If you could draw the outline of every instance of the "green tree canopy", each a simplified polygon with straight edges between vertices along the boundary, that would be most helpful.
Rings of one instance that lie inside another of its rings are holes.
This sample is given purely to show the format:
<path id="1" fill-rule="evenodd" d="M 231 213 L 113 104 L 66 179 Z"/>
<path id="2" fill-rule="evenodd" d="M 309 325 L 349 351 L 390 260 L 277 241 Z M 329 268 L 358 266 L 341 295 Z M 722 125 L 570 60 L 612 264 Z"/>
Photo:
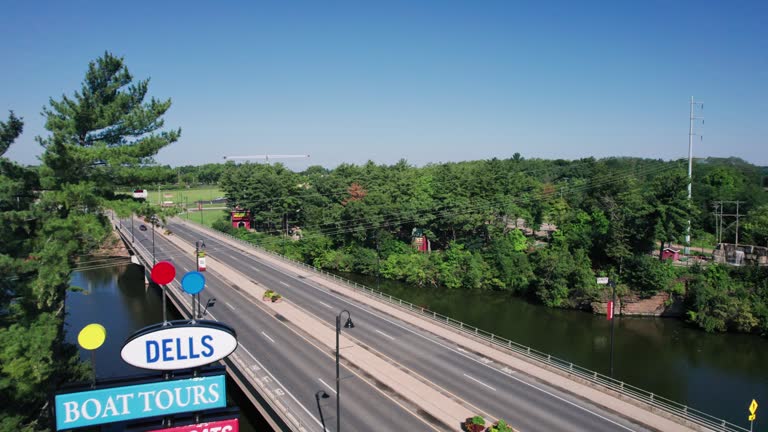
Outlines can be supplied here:
<path id="1" fill-rule="evenodd" d="M 63 95 L 61 100 L 50 99 L 49 106 L 42 109 L 46 120 L 45 126 L 52 134 L 47 137 L 37 137 L 38 141 L 45 149 L 42 158 L 43 164 L 43 186 L 47 189 L 59 189 L 66 184 L 89 181 L 104 195 L 110 195 L 116 183 L 129 181 L 132 168 L 154 164 L 153 158 L 159 150 L 178 140 L 181 130 L 160 131 L 164 125 L 162 117 L 171 106 L 170 99 L 163 101 L 152 98 L 146 101 L 150 79 L 134 82 L 123 59 L 106 52 L 103 56 L 90 63 L 80 90 L 71 97 Z"/>

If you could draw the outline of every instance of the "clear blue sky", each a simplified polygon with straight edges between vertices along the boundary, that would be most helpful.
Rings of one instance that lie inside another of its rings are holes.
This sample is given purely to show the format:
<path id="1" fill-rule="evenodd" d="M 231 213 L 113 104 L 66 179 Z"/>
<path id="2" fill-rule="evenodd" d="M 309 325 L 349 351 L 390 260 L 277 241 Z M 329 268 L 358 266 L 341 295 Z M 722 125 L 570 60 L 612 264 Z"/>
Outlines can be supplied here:
<path id="1" fill-rule="evenodd" d="M 627 156 L 672 159 L 687 156 L 689 97 L 705 101 L 703 139 L 694 141 L 697 156 L 736 156 L 761 165 L 768 165 L 768 1 L 568 1 L 530 2 L 504 1 L 385 1 L 241 2 L 143 1 L 118 2 L 50 1 L 7 1 L 0 16 L 0 119 L 12 108 L 26 120 L 25 132 L 7 155 L 23 163 L 35 163 L 40 150 L 33 137 L 46 133 L 40 111 L 47 101 L 78 90 L 88 62 L 108 50 L 124 57 L 135 78 L 151 77 L 150 92 L 155 96 L 174 100 L 165 125 L 182 128 L 182 139 L 159 153 L 157 161 L 175 166 L 220 161 L 224 155 L 311 153 L 310 161 L 286 161 L 295 170 L 314 163 L 332 168 L 343 162 L 393 163 L 402 158 L 417 165 L 433 162 L 509 157 L 517 151 L 525 157 L 560 158 Z"/>

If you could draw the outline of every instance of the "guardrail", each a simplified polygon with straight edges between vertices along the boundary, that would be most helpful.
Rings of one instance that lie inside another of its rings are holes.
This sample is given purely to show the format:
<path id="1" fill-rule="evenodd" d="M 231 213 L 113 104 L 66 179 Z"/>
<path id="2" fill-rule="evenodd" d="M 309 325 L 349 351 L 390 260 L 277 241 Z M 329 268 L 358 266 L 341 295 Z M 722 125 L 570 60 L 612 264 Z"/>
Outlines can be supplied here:
<path id="1" fill-rule="evenodd" d="M 748 429 L 674 401 L 567 361 L 510 340 L 398 298 L 299 261 L 294 260 L 268 250 L 257 244 L 196 223 L 202 229 L 227 237 L 246 246 L 255 248 L 284 262 L 298 266 L 345 285 L 369 296 L 403 308 L 489 342 L 497 346 L 511 351 L 539 363 L 556 368 L 564 372 L 609 389 L 627 397 L 652 406 L 663 411 L 683 418 L 698 425 L 717 431 L 751 432 Z"/>

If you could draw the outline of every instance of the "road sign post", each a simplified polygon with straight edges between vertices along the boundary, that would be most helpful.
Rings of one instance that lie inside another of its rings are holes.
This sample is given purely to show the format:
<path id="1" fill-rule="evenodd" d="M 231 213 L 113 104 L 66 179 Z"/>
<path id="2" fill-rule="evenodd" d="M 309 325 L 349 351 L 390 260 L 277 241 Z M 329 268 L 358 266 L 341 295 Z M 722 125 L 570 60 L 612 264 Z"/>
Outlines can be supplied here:
<path id="1" fill-rule="evenodd" d="M 754 420 L 756 419 L 756 411 L 758 407 L 758 405 L 755 399 L 753 399 L 749 407 L 750 417 L 749 415 L 748 419 L 750 422 L 750 432 L 752 432 Z"/>
<path id="2" fill-rule="evenodd" d="M 606 284 L 611 286 L 612 290 L 612 294 L 611 299 L 607 304 L 606 313 L 607 319 L 611 321 L 610 353 L 610 377 L 613 378 L 614 366 L 614 319 L 615 295 L 615 283 L 607 277 L 599 277 L 595 280 L 597 284 L 604 285 Z"/>

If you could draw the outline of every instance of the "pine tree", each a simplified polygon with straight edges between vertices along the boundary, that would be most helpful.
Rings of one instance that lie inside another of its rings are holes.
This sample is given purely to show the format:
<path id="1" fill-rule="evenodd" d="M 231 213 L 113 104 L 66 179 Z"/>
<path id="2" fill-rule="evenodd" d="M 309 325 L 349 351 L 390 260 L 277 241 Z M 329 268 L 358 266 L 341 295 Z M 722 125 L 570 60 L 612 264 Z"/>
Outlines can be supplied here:
<path id="1" fill-rule="evenodd" d="M 136 181 L 136 168 L 154 164 L 154 157 L 161 149 L 178 140 L 181 130 L 161 131 L 164 125 L 162 117 L 171 106 L 171 99 L 163 101 L 152 98 L 145 102 L 148 92 L 149 78 L 135 83 L 123 59 L 106 52 L 103 56 L 90 63 L 80 90 L 71 97 L 63 95 L 61 100 L 50 99 L 49 106 L 43 109 L 43 114 L 46 118 L 45 128 L 52 133 L 47 137 L 37 137 L 38 142 L 46 149 L 43 155 L 42 186 L 47 189 L 62 189 L 64 185 L 85 181 L 93 184 L 100 196 L 110 196 L 115 184 L 129 184 Z"/>

